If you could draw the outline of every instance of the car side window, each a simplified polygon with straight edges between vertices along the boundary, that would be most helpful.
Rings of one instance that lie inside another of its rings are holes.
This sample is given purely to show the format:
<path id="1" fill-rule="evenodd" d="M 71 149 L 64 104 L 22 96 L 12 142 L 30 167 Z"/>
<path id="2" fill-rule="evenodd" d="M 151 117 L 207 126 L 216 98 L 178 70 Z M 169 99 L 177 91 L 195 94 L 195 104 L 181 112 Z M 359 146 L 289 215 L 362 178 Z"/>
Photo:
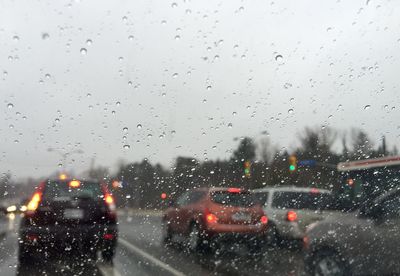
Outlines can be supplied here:
<path id="1" fill-rule="evenodd" d="M 389 219 L 399 219 L 400 217 L 400 195 L 398 194 L 395 195 L 383 200 L 379 205 L 379 211 L 381 216 L 386 218 Z"/>
<path id="2" fill-rule="evenodd" d="M 205 192 L 201 191 L 194 191 L 190 193 L 188 197 L 188 201 L 187 204 L 193 204 L 197 202 L 203 198 L 205 194 Z"/>
<path id="3" fill-rule="evenodd" d="M 176 205 L 179 206 L 184 206 L 188 204 L 189 194 L 190 193 L 186 192 L 180 196 L 176 202 Z"/>
<path id="4" fill-rule="evenodd" d="M 254 194 L 255 195 L 255 199 L 257 203 L 263 206 L 266 206 L 268 204 L 268 200 L 269 192 L 259 192 Z"/>

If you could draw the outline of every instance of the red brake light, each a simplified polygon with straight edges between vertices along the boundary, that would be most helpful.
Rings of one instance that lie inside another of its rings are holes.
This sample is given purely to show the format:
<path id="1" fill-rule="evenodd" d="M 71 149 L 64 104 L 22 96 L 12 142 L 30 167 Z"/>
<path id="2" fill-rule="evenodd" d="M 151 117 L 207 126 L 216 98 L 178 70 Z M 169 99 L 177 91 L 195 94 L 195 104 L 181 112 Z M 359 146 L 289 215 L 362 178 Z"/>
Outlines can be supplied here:
<path id="1" fill-rule="evenodd" d="M 103 235 L 103 239 L 108 240 L 113 240 L 114 239 L 114 235 L 109 233 L 107 233 Z"/>
<path id="2" fill-rule="evenodd" d="M 241 189 L 239 188 L 228 188 L 228 192 L 233 193 L 240 193 L 241 191 Z"/>
<path id="3" fill-rule="evenodd" d="M 267 216 L 263 215 L 260 219 L 260 222 L 263 224 L 267 224 L 268 223 L 268 219 Z"/>
<path id="4" fill-rule="evenodd" d="M 218 219 L 217 216 L 211 213 L 210 213 L 206 215 L 206 219 L 207 223 L 212 224 L 217 223 Z"/>
<path id="5" fill-rule="evenodd" d="M 288 211 L 287 214 L 287 220 L 291 222 L 296 221 L 297 219 L 297 213 L 294 211 Z"/>
<path id="6" fill-rule="evenodd" d="M 109 205 L 114 204 L 114 200 L 112 196 L 110 194 L 106 194 L 104 197 L 105 202 Z"/>
<path id="7" fill-rule="evenodd" d="M 319 189 L 315 188 L 311 188 L 310 192 L 313 194 L 318 194 L 320 192 Z"/>

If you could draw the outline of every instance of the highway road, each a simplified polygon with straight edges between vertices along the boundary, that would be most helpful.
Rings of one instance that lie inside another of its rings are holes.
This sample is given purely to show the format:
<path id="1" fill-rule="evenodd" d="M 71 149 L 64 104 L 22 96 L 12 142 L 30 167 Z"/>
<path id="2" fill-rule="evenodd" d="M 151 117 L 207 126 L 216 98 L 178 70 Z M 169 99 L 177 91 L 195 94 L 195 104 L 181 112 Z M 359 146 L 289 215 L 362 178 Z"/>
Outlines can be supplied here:
<path id="1" fill-rule="evenodd" d="M 161 242 L 161 221 L 159 217 L 154 215 L 122 214 L 119 218 L 120 237 L 116 255 L 113 266 L 105 264 L 99 259 L 95 261 L 89 261 L 84 256 L 72 257 L 66 256 L 61 260 L 55 260 L 51 262 L 39 261 L 34 266 L 22 267 L 18 264 L 17 255 L 18 236 L 17 236 L 19 220 L 18 216 L 13 219 L 4 220 L 0 222 L 7 229 L 7 233 L 2 238 L 0 244 L 0 275 L 101 275 L 105 276 L 136 275 L 172 275 L 176 276 L 187 275 L 303 275 L 302 268 L 301 251 L 282 247 L 269 249 L 261 256 L 254 256 L 242 251 L 227 253 L 221 255 L 203 254 L 195 254 L 187 252 L 183 246 L 164 247 Z"/>

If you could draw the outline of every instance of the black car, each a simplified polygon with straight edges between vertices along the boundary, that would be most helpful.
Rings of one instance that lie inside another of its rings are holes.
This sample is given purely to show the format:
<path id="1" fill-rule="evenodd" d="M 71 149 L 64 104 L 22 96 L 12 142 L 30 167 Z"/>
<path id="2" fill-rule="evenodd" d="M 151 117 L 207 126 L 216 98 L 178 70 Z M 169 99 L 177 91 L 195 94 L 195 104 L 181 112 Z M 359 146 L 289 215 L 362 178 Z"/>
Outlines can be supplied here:
<path id="1" fill-rule="evenodd" d="M 20 231 L 19 256 L 20 263 L 30 263 L 36 258 L 50 258 L 54 256 L 78 255 L 74 253 L 85 254 L 91 260 L 95 260 L 99 250 L 104 260 L 111 263 L 114 256 L 118 233 L 116 211 L 114 200 L 106 185 L 95 181 L 63 180 L 47 180 L 38 186 L 29 202 L 24 216 L 21 221 Z"/>

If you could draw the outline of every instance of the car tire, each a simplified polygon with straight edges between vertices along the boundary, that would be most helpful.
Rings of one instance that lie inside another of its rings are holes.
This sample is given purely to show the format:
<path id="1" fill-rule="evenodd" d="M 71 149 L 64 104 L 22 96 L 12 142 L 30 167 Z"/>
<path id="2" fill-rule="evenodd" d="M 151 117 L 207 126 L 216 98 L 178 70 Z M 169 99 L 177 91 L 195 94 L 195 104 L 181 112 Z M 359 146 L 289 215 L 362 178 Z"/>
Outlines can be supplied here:
<path id="1" fill-rule="evenodd" d="M 33 257 L 32 255 L 27 249 L 23 247 L 19 247 L 18 256 L 18 260 L 20 265 L 23 266 L 32 265 L 33 263 Z"/>
<path id="2" fill-rule="evenodd" d="M 350 273 L 347 265 L 341 258 L 334 250 L 325 249 L 317 252 L 314 255 L 310 271 L 312 276 L 343 276 L 350 275 Z"/>
<path id="3" fill-rule="evenodd" d="M 274 224 L 271 224 L 268 230 L 267 235 L 267 242 L 268 246 L 275 247 L 276 247 L 281 244 L 281 239 L 276 227 Z"/>
<path id="4" fill-rule="evenodd" d="M 165 221 L 163 221 L 162 224 L 162 241 L 163 245 L 167 246 L 171 246 L 172 244 L 172 233 L 168 223 Z"/>
<path id="5" fill-rule="evenodd" d="M 199 224 L 193 223 L 190 229 L 189 235 L 188 236 L 188 240 L 187 244 L 189 251 L 194 252 L 200 252 L 203 246 L 203 239 L 201 233 L 201 231 L 198 225 Z"/>
<path id="6" fill-rule="evenodd" d="M 104 250 L 106 251 L 102 251 L 102 258 L 105 263 L 110 264 L 112 265 L 113 263 L 114 251 L 112 250 Z"/>

